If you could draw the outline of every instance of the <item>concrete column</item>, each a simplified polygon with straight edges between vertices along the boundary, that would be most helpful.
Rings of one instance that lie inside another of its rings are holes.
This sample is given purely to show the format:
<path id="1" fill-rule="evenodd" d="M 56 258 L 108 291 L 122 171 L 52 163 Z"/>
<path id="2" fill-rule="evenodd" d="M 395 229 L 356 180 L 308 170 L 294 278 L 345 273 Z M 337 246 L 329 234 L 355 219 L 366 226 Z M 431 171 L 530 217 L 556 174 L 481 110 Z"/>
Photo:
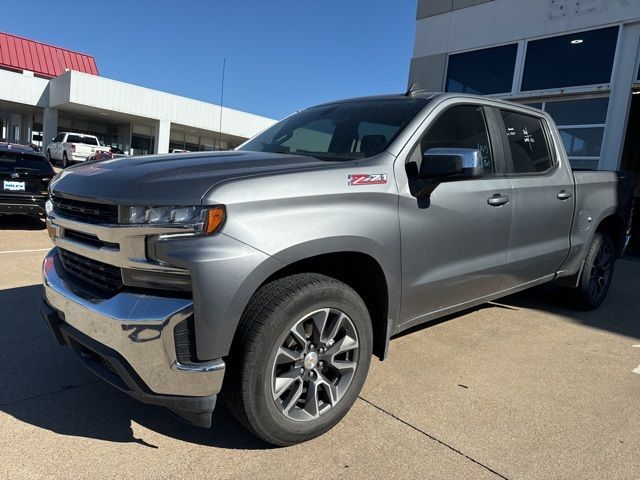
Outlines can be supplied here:
<path id="1" fill-rule="evenodd" d="M 156 132 L 154 146 L 154 153 L 158 154 L 167 153 L 169 152 L 169 144 L 170 136 L 171 122 L 167 120 L 159 120 L 155 130 Z"/>
<path id="2" fill-rule="evenodd" d="M 43 138 L 42 145 L 43 151 L 46 155 L 46 148 L 53 138 L 57 135 L 58 121 L 58 110 L 51 108 L 45 108 L 43 114 Z"/>
<path id="3" fill-rule="evenodd" d="M 622 25 L 613 67 L 611 93 L 606 120 L 606 126 L 601 151 L 601 155 L 598 168 L 602 170 L 619 170 L 623 150 L 632 96 L 632 85 L 636 77 L 637 60 L 640 37 L 640 23 Z"/>

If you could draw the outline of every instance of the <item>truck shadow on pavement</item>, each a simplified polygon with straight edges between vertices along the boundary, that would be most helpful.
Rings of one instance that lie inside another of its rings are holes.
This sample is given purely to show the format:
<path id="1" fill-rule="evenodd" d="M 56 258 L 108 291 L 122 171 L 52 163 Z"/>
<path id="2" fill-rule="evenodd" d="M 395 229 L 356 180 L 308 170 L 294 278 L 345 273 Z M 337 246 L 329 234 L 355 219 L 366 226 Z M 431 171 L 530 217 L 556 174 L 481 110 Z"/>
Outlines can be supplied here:
<path id="1" fill-rule="evenodd" d="M 40 284 L 24 287 L 0 290 L 0 366 L 0 411 L 22 422 L 63 435 L 88 437 L 111 442 L 136 443 L 152 448 L 162 448 L 166 441 L 165 436 L 185 442 L 226 449 L 264 449 L 270 447 L 246 431 L 234 420 L 221 401 L 215 409 L 212 429 L 203 429 L 185 424 L 160 408 L 141 404 L 106 384 L 92 375 L 69 348 L 62 348 L 57 345 L 39 313 L 42 291 Z M 637 294 L 637 287 L 640 283 L 640 262 L 625 261 L 618 264 L 615 280 L 608 297 L 600 308 L 591 312 L 578 311 L 570 307 L 553 286 L 543 286 L 498 300 L 495 304 L 487 304 L 477 308 L 506 308 L 511 310 L 532 309 L 546 312 L 563 319 L 606 331 L 640 339 L 640 298 Z M 457 318 L 470 312 L 466 311 L 409 330 L 406 334 Z"/>
<path id="2" fill-rule="evenodd" d="M 227 449 L 264 449 L 270 447 L 244 430 L 233 418 L 221 400 L 215 409 L 212 429 L 204 429 L 186 424 L 161 408 L 142 404 L 106 384 L 89 372 L 69 348 L 58 346 L 40 314 L 42 289 L 40 285 L 0 290 L 0 327 L 4 333 L 0 338 L 0 362 L 3 366 L 0 376 L 0 411 L 22 422 L 63 435 L 78 436 L 119 443 L 135 443 L 151 448 L 162 448 L 157 444 L 166 442 L 158 434 L 189 443 Z"/>
<path id="3" fill-rule="evenodd" d="M 46 227 L 44 220 L 36 217 L 21 215 L 10 215 L 4 216 L 0 216 L 0 230 L 44 230 Z"/>

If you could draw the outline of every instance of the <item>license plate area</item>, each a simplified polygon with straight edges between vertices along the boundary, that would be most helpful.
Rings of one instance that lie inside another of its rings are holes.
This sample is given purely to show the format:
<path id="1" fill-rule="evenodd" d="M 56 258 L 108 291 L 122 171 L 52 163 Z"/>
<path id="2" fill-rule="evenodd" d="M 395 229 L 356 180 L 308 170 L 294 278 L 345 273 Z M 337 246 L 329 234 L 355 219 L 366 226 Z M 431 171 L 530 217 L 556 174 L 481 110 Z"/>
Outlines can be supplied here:
<path id="1" fill-rule="evenodd" d="M 6 191 L 25 191 L 25 182 L 23 181 L 18 181 L 4 180 L 3 183 L 3 189 Z"/>

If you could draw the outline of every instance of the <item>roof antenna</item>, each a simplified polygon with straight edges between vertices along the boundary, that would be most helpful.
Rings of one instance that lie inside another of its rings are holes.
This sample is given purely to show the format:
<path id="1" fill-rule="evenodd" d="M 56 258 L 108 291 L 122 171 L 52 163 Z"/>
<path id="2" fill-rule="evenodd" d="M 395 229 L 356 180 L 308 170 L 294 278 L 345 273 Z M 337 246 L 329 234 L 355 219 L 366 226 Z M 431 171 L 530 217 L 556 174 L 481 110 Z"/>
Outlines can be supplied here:
<path id="1" fill-rule="evenodd" d="M 406 91 L 405 96 L 410 96 L 414 93 L 420 90 L 421 90 L 420 85 L 418 82 L 413 82 L 410 86 L 408 90 Z"/>

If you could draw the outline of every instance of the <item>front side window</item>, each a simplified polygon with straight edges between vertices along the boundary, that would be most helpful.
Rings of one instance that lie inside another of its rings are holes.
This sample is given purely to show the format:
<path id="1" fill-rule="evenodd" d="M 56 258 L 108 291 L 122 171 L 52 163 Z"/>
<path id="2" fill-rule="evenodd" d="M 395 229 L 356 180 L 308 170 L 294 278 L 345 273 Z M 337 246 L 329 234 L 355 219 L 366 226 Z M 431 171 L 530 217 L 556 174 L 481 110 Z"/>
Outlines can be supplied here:
<path id="1" fill-rule="evenodd" d="M 505 110 L 500 110 L 505 129 L 504 134 L 507 138 L 512 160 L 512 169 L 508 172 L 519 174 L 545 172 L 551 168 L 552 162 L 550 151 L 542 120 L 536 117 Z"/>
<path id="2" fill-rule="evenodd" d="M 449 59 L 447 72 L 446 91 L 477 94 L 494 94 L 511 92 L 517 53 L 517 44 L 507 45 L 451 55 Z"/>
<path id="3" fill-rule="evenodd" d="M 414 161 L 419 166 L 423 156 L 428 150 L 435 148 L 462 148 L 480 150 L 484 169 L 487 174 L 493 173 L 493 160 L 488 133 L 482 107 L 471 105 L 460 105 L 448 109 L 437 118 L 428 129 L 420 141 L 419 148 L 415 150 L 411 156 L 410 161 Z"/>
<path id="4" fill-rule="evenodd" d="M 242 145 L 239 150 L 301 155 L 327 160 L 353 160 L 371 157 L 384 151 L 408 123 L 426 106 L 428 99 L 404 97 L 399 99 L 361 100 L 325 105 L 304 110 L 285 119 Z"/>
<path id="5" fill-rule="evenodd" d="M 560 36 L 528 42 L 522 85 L 522 91 L 528 91 L 565 88 L 579 86 L 605 84 L 610 82 L 618 34 L 618 27 L 611 27 L 602 29 Z"/>

